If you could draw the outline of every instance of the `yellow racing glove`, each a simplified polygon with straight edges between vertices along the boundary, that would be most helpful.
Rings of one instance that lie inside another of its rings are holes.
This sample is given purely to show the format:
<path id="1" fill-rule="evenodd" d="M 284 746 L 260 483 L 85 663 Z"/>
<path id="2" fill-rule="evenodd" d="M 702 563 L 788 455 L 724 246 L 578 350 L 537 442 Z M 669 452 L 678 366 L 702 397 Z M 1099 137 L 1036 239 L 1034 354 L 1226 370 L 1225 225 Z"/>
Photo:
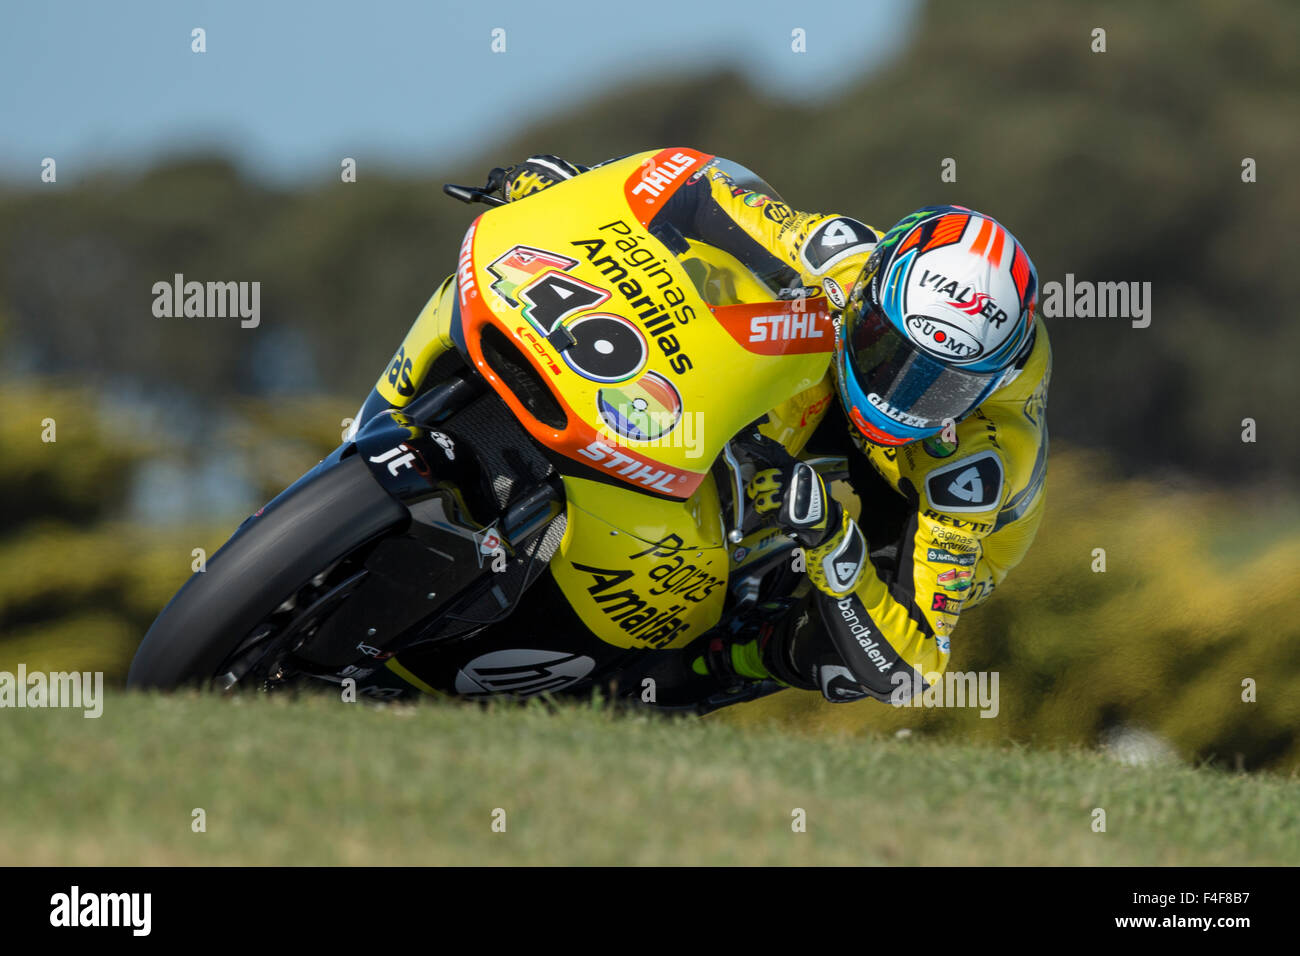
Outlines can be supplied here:
<path id="1" fill-rule="evenodd" d="M 818 589 L 835 596 L 841 596 L 853 590 L 866 570 L 868 551 L 864 536 L 857 524 L 831 495 L 819 473 L 805 462 L 795 461 L 785 470 L 770 468 L 758 471 L 745 488 L 758 513 L 773 515 L 777 525 L 804 548 L 808 577 Z"/>
<path id="2" fill-rule="evenodd" d="M 529 157 L 519 164 L 504 169 L 503 195 L 507 202 L 524 198 L 559 182 L 570 179 L 580 174 L 585 169 L 553 155 L 545 154 L 538 154 Z"/>

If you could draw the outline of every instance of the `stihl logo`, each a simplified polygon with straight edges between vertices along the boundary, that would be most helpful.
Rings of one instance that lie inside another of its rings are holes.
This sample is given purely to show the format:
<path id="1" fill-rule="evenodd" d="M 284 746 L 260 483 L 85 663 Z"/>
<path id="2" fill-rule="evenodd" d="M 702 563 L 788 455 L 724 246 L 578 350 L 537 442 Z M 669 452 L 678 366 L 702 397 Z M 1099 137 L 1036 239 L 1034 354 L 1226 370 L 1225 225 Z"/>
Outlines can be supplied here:
<path id="1" fill-rule="evenodd" d="M 823 329 L 818 327 L 818 321 L 827 318 L 826 313 L 818 312 L 799 313 L 755 316 L 750 320 L 750 342 L 783 341 L 802 339 L 815 339 L 823 337 Z"/>
<path id="2" fill-rule="evenodd" d="M 669 159 L 647 167 L 641 175 L 639 183 L 630 191 L 634 194 L 647 194 L 652 197 L 657 197 L 678 178 L 696 164 L 697 159 L 678 151 Z"/>
<path id="3" fill-rule="evenodd" d="M 600 464 L 603 468 L 615 471 L 626 480 L 638 482 L 654 490 L 670 494 L 678 493 L 672 485 L 676 482 L 686 481 L 686 477 L 670 470 L 657 468 L 617 451 L 601 441 L 593 441 L 583 448 L 578 449 L 578 454 Z"/>
<path id="4" fill-rule="evenodd" d="M 477 292 L 473 269 L 473 238 L 475 233 L 477 222 L 470 226 L 466 233 L 462 243 L 458 259 L 457 280 L 459 297 L 461 306 L 466 307 L 469 297 L 477 297 Z"/>

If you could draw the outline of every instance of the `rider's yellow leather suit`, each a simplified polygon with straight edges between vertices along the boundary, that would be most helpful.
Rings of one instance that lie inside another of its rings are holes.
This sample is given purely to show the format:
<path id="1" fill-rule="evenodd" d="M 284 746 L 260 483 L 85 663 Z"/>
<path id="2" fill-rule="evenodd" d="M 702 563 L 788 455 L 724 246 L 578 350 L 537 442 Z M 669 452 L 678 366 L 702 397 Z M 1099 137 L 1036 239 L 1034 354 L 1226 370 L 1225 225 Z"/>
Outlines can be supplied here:
<path id="1" fill-rule="evenodd" d="M 951 636 L 962 611 L 983 602 L 1025 556 L 1042 517 L 1047 456 L 1046 402 L 1051 363 L 1050 345 L 1040 317 L 1035 326 L 1036 341 L 1019 374 L 956 425 L 954 433 L 894 448 L 870 444 L 837 412 L 821 426 L 832 440 L 851 440 L 864 457 L 856 459 L 852 484 L 864 503 L 860 523 L 871 551 L 871 566 L 848 595 L 817 594 L 818 611 L 833 646 L 810 656 L 804 651 L 803 686 L 819 688 L 829 701 L 847 701 L 865 696 L 898 701 L 918 692 L 948 666 Z M 832 306 L 842 306 L 876 244 L 878 231 L 844 215 L 802 212 L 737 180 L 734 164 L 716 159 L 677 191 L 658 218 L 684 235 L 726 250 L 774 287 L 823 291 Z M 514 180 L 510 198 L 516 201 L 559 180 L 534 167 Z M 879 519 L 891 511 L 895 520 Z"/>

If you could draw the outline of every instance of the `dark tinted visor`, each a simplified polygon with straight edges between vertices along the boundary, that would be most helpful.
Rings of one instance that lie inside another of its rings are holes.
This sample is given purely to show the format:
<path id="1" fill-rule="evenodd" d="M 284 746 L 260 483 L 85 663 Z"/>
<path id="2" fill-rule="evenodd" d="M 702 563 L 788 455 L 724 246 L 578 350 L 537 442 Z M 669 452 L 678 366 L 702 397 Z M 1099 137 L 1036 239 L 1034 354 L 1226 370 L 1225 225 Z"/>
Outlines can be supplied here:
<path id="1" fill-rule="evenodd" d="M 848 324 L 846 346 L 850 368 L 869 401 L 885 416 L 915 428 L 939 428 L 946 418 L 956 420 L 971 410 L 989 384 L 1002 372 L 972 373 L 963 371 L 926 354 L 891 323 L 880 309 L 864 296 L 858 299 L 861 308 L 847 311 L 845 319 Z"/>

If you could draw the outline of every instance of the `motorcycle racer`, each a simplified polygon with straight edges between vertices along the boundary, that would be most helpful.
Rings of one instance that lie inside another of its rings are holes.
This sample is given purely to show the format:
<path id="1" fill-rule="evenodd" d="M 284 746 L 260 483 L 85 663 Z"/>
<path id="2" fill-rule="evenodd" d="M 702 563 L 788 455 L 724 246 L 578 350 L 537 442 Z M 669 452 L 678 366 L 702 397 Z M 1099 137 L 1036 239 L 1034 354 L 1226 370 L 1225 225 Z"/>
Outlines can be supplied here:
<path id="1" fill-rule="evenodd" d="M 660 237 L 672 248 L 673 232 L 726 250 L 786 298 L 823 294 L 835 312 L 836 342 L 830 377 L 838 397 L 806 450 L 823 454 L 849 451 L 851 483 L 864 507 L 856 519 L 834 498 L 814 468 L 794 458 L 757 472 L 746 490 L 752 501 L 803 548 L 812 600 L 765 605 L 749 625 L 707 638 L 692 670 L 725 688 L 765 679 L 820 692 L 833 703 L 863 698 L 904 701 L 938 679 L 950 658 L 951 636 L 961 613 L 985 601 L 1028 550 L 1042 517 L 1047 453 L 1045 410 L 1051 363 L 1049 339 L 1036 310 L 1038 275 L 1020 243 L 993 218 L 961 206 L 931 206 L 912 212 L 884 233 L 848 216 L 798 211 L 760 188 L 765 184 L 739 165 L 715 158 L 674 193 L 663 209 Z M 516 201 L 589 169 L 552 156 L 538 155 L 495 173 L 507 201 Z"/>

